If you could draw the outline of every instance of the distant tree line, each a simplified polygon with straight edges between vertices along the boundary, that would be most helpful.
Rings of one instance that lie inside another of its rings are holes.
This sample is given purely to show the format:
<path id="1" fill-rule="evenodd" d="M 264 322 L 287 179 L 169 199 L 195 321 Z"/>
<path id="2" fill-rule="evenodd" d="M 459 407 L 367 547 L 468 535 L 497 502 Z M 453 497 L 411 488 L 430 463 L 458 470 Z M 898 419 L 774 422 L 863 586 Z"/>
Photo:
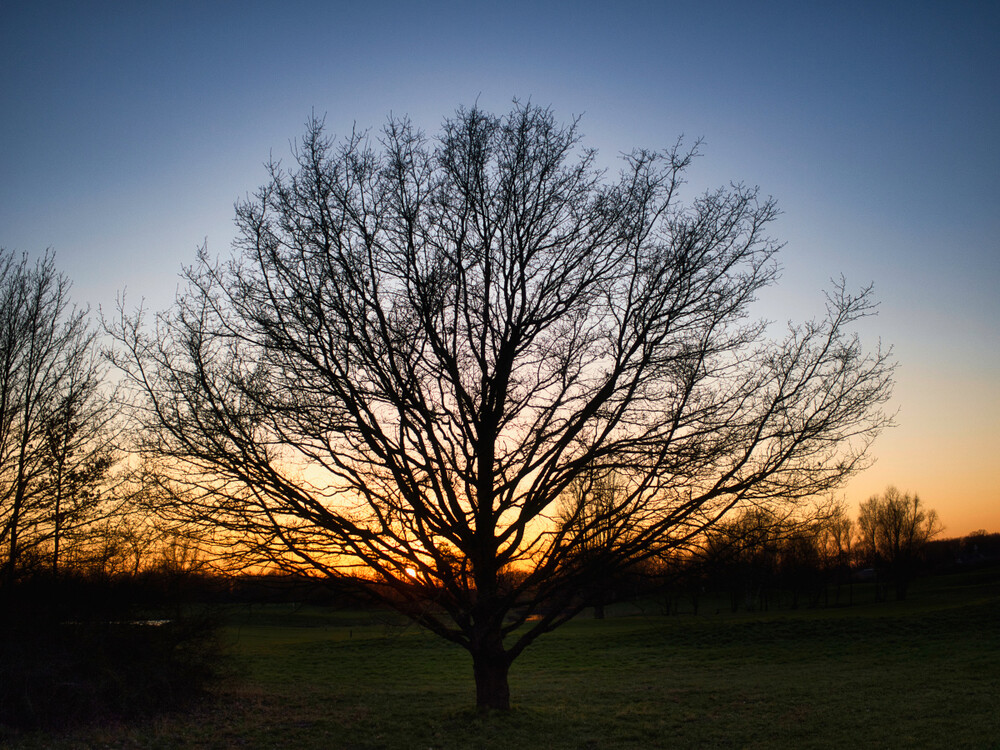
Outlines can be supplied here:
<path id="1" fill-rule="evenodd" d="M 808 518 L 783 516 L 767 508 L 747 509 L 717 524 L 705 534 L 693 552 L 656 561 L 628 579 L 613 580 L 593 605 L 598 614 L 609 600 L 623 598 L 640 589 L 646 595 L 655 590 L 665 596 L 667 609 L 676 609 L 681 601 L 696 613 L 709 595 L 716 604 L 723 594 L 731 611 L 764 611 L 774 607 L 836 606 L 854 603 L 858 586 L 873 592 L 877 602 L 888 598 L 905 599 L 914 578 L 921 574 L 943 572 L 1000 561 L 1000 534 L 979 531 L 964 538 L 935 540 L 942 530 L 935 511 L 927 508 L 918 496 L 890 488 L 860 504 L 857 519 L 850 518 L 843 503 L 819 507 Z"/>

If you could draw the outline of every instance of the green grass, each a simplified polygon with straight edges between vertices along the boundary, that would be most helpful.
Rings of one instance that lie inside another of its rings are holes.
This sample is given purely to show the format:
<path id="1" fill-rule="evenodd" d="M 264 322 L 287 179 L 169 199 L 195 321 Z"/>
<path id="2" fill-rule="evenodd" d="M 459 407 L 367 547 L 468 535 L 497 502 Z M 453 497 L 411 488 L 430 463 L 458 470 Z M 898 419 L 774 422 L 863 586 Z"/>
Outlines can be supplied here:
<path id="1" fill-rule="evenodd" d="M 541 639 L 515 663 L 510 676 L 514 709 L 508 714 L 476 714 L 470 661 L 465 652 L 414 628 L 368 614 L 276 607 L 231 612 L 226 637 L 231 645 L 233 672 L 215 691 L 215 700 L 192 713 L 169 716 L 131 726 L 97 726 L 64 735 L 36 734 L 7 735 L 8 744 L 21 747 L 249 748 L 702 748 L 1000 748 L 1000 580 L 994 573 L 919 581 L 907 602 L 792 612 L 690 616 L 615 616 L 603 621 L 580 619 Z"/>

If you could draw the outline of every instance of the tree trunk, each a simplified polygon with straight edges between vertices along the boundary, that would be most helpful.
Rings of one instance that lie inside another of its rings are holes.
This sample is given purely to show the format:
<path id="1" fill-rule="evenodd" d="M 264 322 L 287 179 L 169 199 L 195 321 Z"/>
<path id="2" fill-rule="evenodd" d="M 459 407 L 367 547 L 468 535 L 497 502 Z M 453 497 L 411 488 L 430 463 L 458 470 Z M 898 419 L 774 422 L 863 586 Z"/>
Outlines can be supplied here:
<path id="1" fill-rule="evenodd" d="M 6 566 L 5 583 L 12 583 L 15 577 L 17 568 L 19 551 L 18 546 L 19 542 L 20 520 L 25 494 L 25 484 L 19 469 L 13 506 L 8 524 L 9 528 L 9 551 Z"/>
<path id="2" fill-rule="evenodd" d="M 477 708 L 481 711 L 492 710 L 510 710 L 510 695 L 508 679 L 510 660 L 504 650 L 498 634 L 490 638 L 472 653 L 477 697 Z"/>
<path id="3" fill-rule="evenodd" d="M 54 578 L 58 576 L 61 533 L 61 516 L 60 518 L 62 499 L 62 472 L 60 466 L 58 471 L 55 496 L 54 517 L 53 555 L 52 558 L 52 574 Z"/>

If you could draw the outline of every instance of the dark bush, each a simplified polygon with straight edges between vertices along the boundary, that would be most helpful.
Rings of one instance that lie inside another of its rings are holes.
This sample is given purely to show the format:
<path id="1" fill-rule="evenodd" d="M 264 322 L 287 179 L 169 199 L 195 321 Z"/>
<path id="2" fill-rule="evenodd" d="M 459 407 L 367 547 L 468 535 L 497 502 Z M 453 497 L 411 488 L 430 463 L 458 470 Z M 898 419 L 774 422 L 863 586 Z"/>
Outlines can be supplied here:
<path id="1" fill-rule="evenodd" d="M 58 586 L 65 599 L 39 602 L 36 586 L 28 597 L 23 592 L 4 591 L 5 605 L 0 630 L 0 724 L 13 728 L 62 728 L 92 721 L 133 718 L 181 708 L 204 695 L 206 688 L 221 666 L 221 652 L 216 621 L 203 614 L 165 620 L 148 620 L 118 600 L 112 607 L 83 606 L 80 591 L 90 591 L 90 603 L 116 600 L 105 588 L 77 582 L 81 588 Z"/>

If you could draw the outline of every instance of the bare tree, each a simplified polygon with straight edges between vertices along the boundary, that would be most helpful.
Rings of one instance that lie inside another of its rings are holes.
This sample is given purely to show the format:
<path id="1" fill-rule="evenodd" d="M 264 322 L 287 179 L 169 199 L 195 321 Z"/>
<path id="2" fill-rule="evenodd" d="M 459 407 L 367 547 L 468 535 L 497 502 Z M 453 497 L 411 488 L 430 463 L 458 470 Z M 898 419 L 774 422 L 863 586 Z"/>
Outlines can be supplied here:
<path id="1" fill-rule="evenodd" d="M 118 477 L 109 485 L 107 495 L 101 497 L 101 506 L 98 512 L 88 517 L 71 545 L 60 559 L 62 564 L 78 573 L 101 579 L 135 576 L 158 565 L 165 556 L 164 549 L 173 544 L 174 530 L 161 524 L 154 508 L 149 508 L 141 495 L 143 488 L 137 488 L 134 481 Z"/>
<path id="2" fill-rule="evenodd" d="M 742 606 L 746 611 L 765 610 L 769 608 L 771 596 L 777 578 L 780 554 L 783 545 L 791 534 L 792 525 L 772 507 L 748 507 L 739 510 L 730 517 L 715 524 L 707 533 L 702 553 L 705 562 L 718 579 L 722 579 L 729 591 L 731 612 L 737 612 Z"/>
<path id="3" fill-rule="evenodd" d="M 86 537 L 90 525 L 104 514 L 117 509 L 117 504 L 102 496 L 102 491 L 107 489 L 111 471 L 117 459 L 112 424 L 116 413 L 103 389 L 101 374 L 91 361 L 69 373 L 62 393 L 43 426 L 42 458 L 48 466 L 42 476 L 42 490 L 51 506 L 51 520 L 46 525 L 51 535 L 51 565 L 54 576 L 59 573 L 60 555 L 67 533 L 74 542 L 74 537 Z"/>
<path id="4" fill-rule="evenodd" d="M 587 525 L 558 523 L 559 498 L 586 472 L 615 472 L 619 490 L 603 515 L 622 536 L 600 558 L 609 571 L 682 547 L 725 513 L 744 504 L 788 503 L 830 489 L 864 465 L 867 446 L 889 419 L 879 408 L 890 394 L 892 366 L 885 351 L 866 355 L 847 328 L 872 310 L 871 293 L 834 290 L 825 319 L 790 328 L 780 344 L 765 339 L 766 325 L 747 317 L 756 293 L 776 280 L 775 243 L 764 234 L 777 209 L 754 190 L 737 184 L 682 203 L 678 191 L 696 150 L 632 151 L 615 180 L 596 168 L 594 151 L 580 148 L 577 124 L 560 125 L 549 110 L 517 104 L 506 116 L 461 108 L 431 141 L 407 121 L 391 119 L 377 140 L 359 132 L 336 142 L 311 120 L 289 171 L 272 162 L 266 186 L 236 207 L 239 236 L 233 261 L 217 265 L 203 252 L 175 306 L 148 331 L 140 313 L 123 315 L 111 328 L 123 348 L 117 362 L 140 398 L 139 418 L 181 512 L 216 529 L 216 542 L 281 566 L 339 577 L 387 600 L 426 628 L 470 650 L 480 708 L 507 708 L 509 664 L 536 638 L 572 618 L 583 605 L 575 594 L 594 569 L 577 553 L 593 541 Z"/>
<path id="5" fill-rule="evenodd" d="M 853 540 L 854 536 L 854 523 L 847 513 L 846 507 L 842 501 L 835 501 L 820 526 L 818 542 L 824 559 L 824 565 L 828 573 L 832 574 L 836 585 L 835 602 L 839 605 L 842 584 L 848 583 L 849 603 L 853 605 L 853 579 L 851 567 L 854 560 Z"/>
<path id="6" fill-rule="evenodd" d="M 577 540 L 574 559 L 567 561 L 565 567 L 572 563 L 576 569 L 580 586 L 579 593 L 593 606 L 595 619 L 604 619 L 614 574 L 620 571 L 615 563 L 608 564 L 608 556 L 613 562 L 617 555 L 614 548 L 628 541 L 630 534 L 629 516 L 620 512 L 619 494 L 623 491 L 614 473 L 597 471 L 591 467 L 576 477 L 564 493 L 563 504 L 558 514 L 558 521 L 563 534 Z"/>
<path id="7" fill-rule="evenodd" d="M 857 525 L 859 537 L 860 552 L 881 576 L 888 575 L 894 585 L 897 599 L 905 598 L 920 552 L 927 542 L 943 530 L 935 510 L 928 510 L 917 495 L 901 492 L 891 485 L 882 495 L 875 495 L 860 505 Z M 884 579 L 879 582 L 880 588 L 886 585 Z"/>
<path id="8" fill-rule="evenodd" d="M 50 252 L 32 266 L 27 259 L 0 250 L 0 547 L 5 548 L 5 578 L 10 579 L 24 550 L 53 539 L 57 548 L 66 523 L 80 521 L 80 512 L 86 508 L 85 489 L 103 463 L 108 444 L 97 436 L 106 423 L 105 401 L 100 391 L 101 374 L 96 355 L 95 332 L 88 324 L 87 311 L 71 306 L 68 280 L 56 271 L 53 256 Z"/>

